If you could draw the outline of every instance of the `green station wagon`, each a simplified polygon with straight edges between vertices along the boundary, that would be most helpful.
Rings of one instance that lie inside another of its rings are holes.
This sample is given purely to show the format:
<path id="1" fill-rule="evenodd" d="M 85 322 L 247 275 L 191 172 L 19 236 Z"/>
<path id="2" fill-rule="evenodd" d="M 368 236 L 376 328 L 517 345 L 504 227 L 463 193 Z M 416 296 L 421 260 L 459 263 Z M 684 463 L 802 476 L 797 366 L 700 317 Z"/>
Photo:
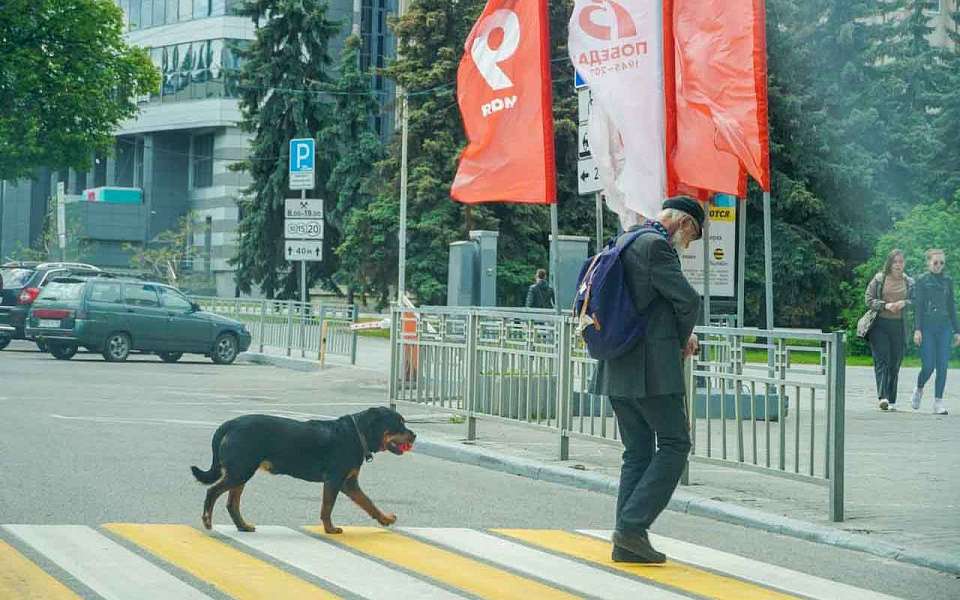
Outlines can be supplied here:
<path id="1" fill-rule="evenodd" d="M 231 364 L 238 354 L 250 348 L 251 336 L 243 323 L 204 311 L 175 288 L 157 283 L 106 278 L 90 278 L 64 277 L 53 280 L 46 286 L 33 304 L 27 322 L 26 335 L 46 344 L 54 357 L 63 360 L 71 359 L 80 347 L 102 354 L 107 361 L 115 362 L 124 361 L 131 351 L 155 353 L 166 362 L 176 362 L 185 353 L 203 354 L 219 364 Z"/>

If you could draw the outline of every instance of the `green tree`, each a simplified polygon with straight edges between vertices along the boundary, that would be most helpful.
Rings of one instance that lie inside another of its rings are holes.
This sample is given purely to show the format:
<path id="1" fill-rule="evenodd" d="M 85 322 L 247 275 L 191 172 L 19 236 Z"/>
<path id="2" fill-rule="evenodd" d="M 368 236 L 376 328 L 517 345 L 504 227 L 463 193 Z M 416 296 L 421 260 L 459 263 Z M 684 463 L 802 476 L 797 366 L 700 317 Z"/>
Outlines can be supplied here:
<path id="1" fill-rule="evenodd" d="M 864 291 L 871 278 L 882 269 L 887 256 L 892 249 L 897 248 L 904 252 L 906 263 L 906 273 L 916 278 L 927 271 L 925 253 L 929 248 L 938 248 L 946 250 L 948 257 L 945 273 L 951 276 L 954 282 L 956 296 L 960 297 L 960 221 L 960 190 L 958 190 L 951 201 L 940 201 L 916 206 L 902 219 L 896 222 L 892 230 L 879 238 L 869 259 L 855 269 L 856 278 L 851 283 L 842 287 L 847 299 L 844 320 L 852 340 L 857 340 L 853 345 L 853 351 L 861 353 L 869 353 L 866 344 L 855 337 L 856 323 L 865 310 Z"/>
<path id="2" fill-rule="evenodd" d="M 335 103 L 336 119 L 322 135 L 325 147 L 330 148 L 336 159 L 326 186 L 332 196 L 327 208 L 328 222 L 333 222 L 343 234 L 336 251 L 340 264 L 335 280 L 348 289 L 348 302 L 352 303 L 355 293 L 379 293 L 375 283 L 380 265 L 370 257 L 370 246 L 387 243 L 384 239 L 370 239 L 377 234 L 367 227 L 366 212 L 373 198 L 371 187 L 375 165 L 385 157 L 385 149 L 372 126 L 372 119 L 380 110 L 370 88 L 370 73 L 360 68 L 359 57 L 360 38 L 351 35 L 347 39 L 339 60 L 339 78 L 328 90 Z"/>
<path id="3" fill-rule="evenodd" d="M 72 168 L 86 172 L 94 153 L 108 151 L 114 144 L 114 133 L 119 123 L 137 113 L 137 97 L 157 91 L 160 79 L 145 50 L 128 46 L 123 39 L 122 12 L 111 0 L 6 0 L 0 12 L 0 116 L 0 179 L 15 179 L 29 175 L 35 167 Z"/>
<path id="4" fill-rule="evenodd" d="M 288 182 L 288 142 L 291 138 L 316 136 L 329 128 L 334 119 L 333 106 L 322 94 L 334 80 L 328 47 L 339 26 L 327 17 L 327 3 L 321 0 L 249 0 L 239 10 L 240 15 L 249 17 L 257 24 L 256 38 L 249 46 L 235 49 L 242 60 L 239 86 L 242 128 L 253 135 L 249 157 L 233 167 L 249 173 L 253 180 L 240 201 L 242 216 L 239 226 L 240 241 L 237 255 L 232 261 L 237 267 L 237 283 L 242 291 L 248 292 L 257 284 L 269 298 L 278 294 L 292 296 L 298 285 L 298 277 L 284 257 L 284 201 L 290 194 Z M 333 226 L 325 230 L 324 251 L 325 260 L 321 263 L 309 263 L 308 283 L 331 275 L 336 269 L 335 241 L 339 234 Z M 317 187 L 310 196 L 325 197 L 332 161 L 318 154 L 316 164 Z"/>

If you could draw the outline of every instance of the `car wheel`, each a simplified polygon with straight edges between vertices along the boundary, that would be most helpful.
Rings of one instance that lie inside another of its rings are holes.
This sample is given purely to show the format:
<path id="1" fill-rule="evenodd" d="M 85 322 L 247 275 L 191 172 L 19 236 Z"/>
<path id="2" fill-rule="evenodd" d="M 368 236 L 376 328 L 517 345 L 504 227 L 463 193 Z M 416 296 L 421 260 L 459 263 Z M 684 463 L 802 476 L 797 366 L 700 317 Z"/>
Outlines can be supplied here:
<path id="1" fill-rule="evenodd" d="M 131 346 L 130 337 L 124 333 L 115 333 L 108 336 L 105 341 L 102 354 L 107 362 L 121 362 L 126 360 L 129 354 Z"/>
<path id="2" fill-rule="evenodd" d="M 69 360 L 74 356 L 75 356 L 78 350 L 78 346 L 73 344 L 65 344 L 53 343 L 49 345 L 49 352 L 58 360 Z"/>
<path id="3" fill-rule="evenodd" d="M 223 333 L 216 340 L 212 352 L 210 356 L 214 363 L 219 364 L 231 364 L 235 359 L 238 353 L 237 350 L 238 344 L 235 336 L 228 333 Z"/>
<path id="4" fill-rule="evenodd" d="M 37 340 L 36 343 L 39 351 L 42 352 L 48 352 L 49 348 L 47 342 L 41 340 Z"/>
<path id="5" fill-rule="evenodd" d="M 159 352 L 158 355 L 162 361 L 169 363 L 175 363 L 183 356 L 183 352 Z"/>
<path id="6" fill-rule="evenodd" d="M 3 336 L 5 337 L 0 337 L 0 352 L 4 349 L 10 344 L 11 340 L 10 338 Z"/>

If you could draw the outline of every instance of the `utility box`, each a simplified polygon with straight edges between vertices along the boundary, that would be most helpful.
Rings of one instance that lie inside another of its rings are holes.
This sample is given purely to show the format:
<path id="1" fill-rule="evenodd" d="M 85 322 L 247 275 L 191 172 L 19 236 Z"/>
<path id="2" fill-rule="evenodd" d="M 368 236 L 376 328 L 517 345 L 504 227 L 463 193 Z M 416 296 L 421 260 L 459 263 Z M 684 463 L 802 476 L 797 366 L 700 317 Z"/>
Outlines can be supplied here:
<path id="1" fill-rule="evenodd" d="M 449 247 L 447 306 L 496 306 L 497 249 L 499 233 L 495 231 L 470 231 L 470 241 L 452 242 Z"/>
<path id="2" fill-rule="evenodd" d="M 588 249 L 592 238 L 581 236 L 558 235 L 557 240 L 557 272 L 555 276 L 556 287 L 555 294 L 557 305 L 561 311 L 572 307 L 576 292 L 576 286 L 578 277 L 583 264 L 588 257 Z"/>
<path id="3" fill-rule="evenodd" d="M 475 280 L 476 279 L 475 266 L 478 261 L 478 246 L 476 242 L 466 241 L 460 241 L 449 244 L 449 258 L 447 296 L 447 306 L 475 306 L 474 292 L 477 287 Z"/>
<path id="4" fill-rule="evenodd" d="M 499 232 L 493 231 L 476 230 L 468 232 L 470 239 L 478 244 L 477 280 L 478 286 L 477 306 L 497 306 L 496 287 L 498 242 Z"/>

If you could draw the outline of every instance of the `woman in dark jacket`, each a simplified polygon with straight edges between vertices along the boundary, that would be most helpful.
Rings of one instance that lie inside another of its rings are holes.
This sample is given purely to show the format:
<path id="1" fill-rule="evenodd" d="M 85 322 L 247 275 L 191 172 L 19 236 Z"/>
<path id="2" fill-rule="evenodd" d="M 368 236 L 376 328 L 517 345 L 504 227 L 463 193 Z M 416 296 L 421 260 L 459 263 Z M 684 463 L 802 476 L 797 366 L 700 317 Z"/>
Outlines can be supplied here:
<path id="1" fill-rule="evenodd" d="M 945 262 L 945 251 L 938 249 L 931 249 L 926 252 L 928 272 L 919 278 L 916 287 L 915 309 L 916 317 L 914 341 L 920 348 L 922 367 L 912 399 L 912 408 L 918 411 L 922 399 L 924 386 L 936 370 L 934 413 L 944 415 L 948 413 L 944 403 L 944 394 L 951 348 L 960 345 L 960 327 L 958 323 L 953 283 L 951 278 L 943 273 Z"/>
<path id="2" fill-rule="evenodd" d="M 883 270 L 875 275 L 868 286 L 865 295 L 865 301 L 869 309 L 875 312 L 875 319 L 867 335 L 872 351 L 879 404 L 881 410 L 896 410 L 896 405 L 899 371 L 906 348 L 907 328 L 905 308 L 911 304 L 913 298 L 914 280 L 904 273 L 905 260 L 901 250 L 895 249 L 889 253 Z"/>

